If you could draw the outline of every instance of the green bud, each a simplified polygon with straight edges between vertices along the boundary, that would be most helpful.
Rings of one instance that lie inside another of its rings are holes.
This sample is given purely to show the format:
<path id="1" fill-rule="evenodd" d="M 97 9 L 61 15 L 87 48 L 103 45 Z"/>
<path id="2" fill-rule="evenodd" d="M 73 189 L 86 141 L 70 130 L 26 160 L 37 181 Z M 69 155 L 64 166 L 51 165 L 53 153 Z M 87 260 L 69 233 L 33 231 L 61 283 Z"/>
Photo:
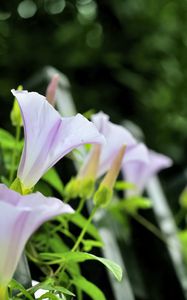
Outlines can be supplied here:
<path id="1" fill-rule="evenodd" d="M 98 206 L 106 207 L 110 202 L 112 198 L 113 193 L 111 189 L 110 189 L 106 186 L 102 185 L 101 184 L 99 188 L 96 192 L 93 199 L 94 204 Z"/>
<path id="2" fill-rule="evenodd" d="M 64 190 L 65 196 L 68 199 L 73 199 L 78 197 L 79 196 L 80 186 L 80 179 L 74 178 L 72 178 L 67 184 L 65 187 L 65 192 Z"/>
<path id="3" fill-rule="evenodd" d="M 31 189 L 24 187 L 24 186 L 21 182 L 19 178 L 17 177 L 13 182 L 10 187 L 10 189 L 11 189 L 23 195 L 26 195 L 32 193 L 33 189 L 32 187 Z"/>
<path id="4" fill-rule="evenodd" d="M 22 118 L 19 106 L 16 98 L 15 97 L 12 110 L 10 114 L 10 118 L 13 126 L 22 126 L 23 124 Z M 18 90 L 22 90 L 23 89 L 21 85 L 20 87 L 19 85 Z"/>
<path id="5" fill-rule="evenodd" d="M 94 184 L 94 180 L 90 178 L 89 179 L 85 178 L 81 180 L 80 187 L 79 195 L 81 198 L 90 199 L 93 194 L 95 185 Z"/>

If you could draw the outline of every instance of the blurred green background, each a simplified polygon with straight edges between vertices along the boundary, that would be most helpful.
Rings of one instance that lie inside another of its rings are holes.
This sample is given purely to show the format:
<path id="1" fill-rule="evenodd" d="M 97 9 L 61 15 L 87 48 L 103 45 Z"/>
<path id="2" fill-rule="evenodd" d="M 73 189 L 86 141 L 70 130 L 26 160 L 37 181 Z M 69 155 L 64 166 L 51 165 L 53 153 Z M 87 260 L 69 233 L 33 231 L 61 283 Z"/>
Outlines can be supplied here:
<path id="1" fill-rule="evenodd" d="M 187 87 L 187 0 L 181 0 L 97 0 L 31 0 L 15 1 L 0 1 L 0 89 L 1 111 L 0 116 L 3 127 L 7 121 L 5 116 L 10 107 L 10 89 L 24 82 L 43 67 L 47 65 L 52 65 L 67 75 L 71 83 L 73 96 L 81 113 L 93 107 L 96 111 L 102 110 L 110 114 L 113 121 L 120 122 L 125 118 L 135 122 L 144 130 L 147 145 L 174 158 L 176 171 L 184 171 L 187 161 L 186 153 L 187 147 L 187 107 L 186 103 Z M 9 98 L 9 106 L 4 105 Z"/>

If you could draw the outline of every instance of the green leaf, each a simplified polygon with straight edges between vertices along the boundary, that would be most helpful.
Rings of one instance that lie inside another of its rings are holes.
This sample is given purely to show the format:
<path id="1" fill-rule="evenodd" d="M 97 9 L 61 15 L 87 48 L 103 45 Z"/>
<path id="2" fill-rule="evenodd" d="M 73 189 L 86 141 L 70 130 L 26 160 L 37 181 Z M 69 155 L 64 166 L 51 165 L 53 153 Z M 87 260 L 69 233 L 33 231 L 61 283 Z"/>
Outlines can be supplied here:
<path id="1" fill-rule="evenodd" d="M 67 252 L 69 250 L 67 245 L 63 242 L 63 241 L 61 237 L 60 238 L 58 234 L 53 234 L 55 235 L 49 238 L 51 239 L 48 239 L 48 242 L 49 246 L 53 252 L 62 252 L 60 253 Z"/>
<path id="2" fill-rule="evenodd" d="M 14 137 L 15 136 L 13 136 L 7 131 L 3 129 L 0 129 L 0 143 L 1 147 L 5 149 L 10 150 L 14 148 L 15 148 L 16 141 Z M 23 141 L 21 141 L 17 143 L 17 149 L 21 150 L 23 146 Z"/>
<path id="3" fill-rule="evenodd" d="M 187 230 L 183 230 L 181 231 L 180 231 L 178 235 L 181 243 L 183 256 L 184 258 L 185 263 L 187 264 Z"/>
<path id="4" fill-rule="evenodd" d="M 41 178 L 49 184 L 62 195 L 63 193 L 63 184 L 60 178 L 60 177 L 55 169 L 56 168 L 52 168 Z"/>
<path id="5" fill-rule="evenodd" d="M 38 289 L 41 289 L 49 291 L 58 292 L 72 296 L 75 296 L 72 292 L 65 288 L 60 286 L 55 286 L 55 285 L 53 286 L 49 285 L 44 282 L 45 283 L 42 283 L 40 284 Z"/>
<path id="6" fill-rule="evenodd" d="M 52 293 L 48 292 L 44 294 L 37 299 L 43 300 L 41 299 L 59 300 L 59 297 Z M 66 300 L 65 299 L 64 296 L 62 299 Z"/>
<path id="7" fill-rule="evenodd" d="M 91 282 L 86 279 L 82 276 L 78 276 L 80 277 L 77 277 L 72 280 L 71 279 L 71 283 L 78 287 L 88 295 L 94 300 L 106 300 L 105 296 L 101 290 L 95 285 Z"/>
<path id="8" fill-rule="evenodd" d="M 34 300 L 34 299 L 30 293 L 18 282 L 14 279 L 12 279 L 9 285 L 10 289 L 14 290 L 12 289 L 18 290 L 18 294 L 19 292 L 20 291 L 22 295 L 24 295 L 27 299 Z"/>
<path id="9" fill-rule="evenodd" d="M 87 260 L 94 260 L 98 261 L 107 267 L 113 274 L 118 281 L 121 281 L 122 277 L 122 270 L 120 266 L 114 262 L 108 259 L 102 258 L 103 257 L 98 257 L 92 254 L 83 252 L 68 252 L 66 253 L 54 253 L 56 254 L 50 253 L 41 253 L 40 256 L 42 259 L 48 261 L 49 264 L 54 264 L 63 263 L 66 265 L 70 262 L 83 262 Z"/>
<path id="10" fill-rule="evenodd" d="M 118 208 L 120 210 L 124 210 L 128 213 L 131 214 L 135 214 L 137 213 L 139 209 L 148 209 L 152 207 L 152 204 L 150 199 L 143 197 L 142 197 L 137 196 L 126 199 L 122 199 L 124 200 L 118 202 L 117 204 L 113 205 L 114 208 Z"/>
<path id="11" fill-rule="evenodd" d="M 71 214 L 64 215 L 64 219 L 65 218 L 74 224 L 81 228 L 84 228 L 87 222 L 87 219 L 80 214 L 79 213 L 75 213 L 70 215 Z M 90 236 L 94 237 L 96 240 L 101 241 L 101 238 L 97 229 L 96 228 L 93 224 L 89 224 L 88 228 L 87 229 L 87 233 L 91 235 Z"/>
<path id="12" fill-rule="evenodd" d="M 38 191 L 44 195 L 44 196 L 48 197 L 52 197 L 53 193 L 51 188 L 46 182 L 40 181 L 34 186 L 34 191 Z"/>
<path id="13" fill-rule="evenodd" d="M 99 241 L 91 240 L 85 239 L 87 240 L 82 240 L 82 242 L 84 246 L 84 251 L 91 251 L 93 247 L 103 247 L 103 242 Z"/>
<path id="14" fill-rule="evenodd" d="M 127 190 L 131 189 L 135 189 L 135 185 L 133 183 L 124 181 L 118 181 L 115 183 L 115 187 L 114 188 L 119 191 Z"/>
<path id="15" fill-rule="evenodd" d="M 187 209 L 187 188 L 185 188 L 182 192 L 179 199 L 180 204 L 183 208 Z"/>

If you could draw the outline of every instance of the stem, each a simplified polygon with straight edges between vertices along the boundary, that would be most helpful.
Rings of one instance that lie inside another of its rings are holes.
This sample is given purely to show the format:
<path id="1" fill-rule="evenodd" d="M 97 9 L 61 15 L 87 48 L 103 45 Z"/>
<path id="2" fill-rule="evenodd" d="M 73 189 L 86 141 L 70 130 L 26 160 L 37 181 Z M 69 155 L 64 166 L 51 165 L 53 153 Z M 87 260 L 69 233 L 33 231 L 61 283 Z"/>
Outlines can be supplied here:
<path id="1" fill-rule="evenodd" d="M 80 199 L 79 205 L 76 211 L 78 213 L 80 213 L 82 210 L 84 206 L 86 200 L 87 199 L 83 197 L 83 198 Z"/>
<path id="2" fill-rule="evenodd" d="M 142 225 L 148 230 L 151 232 L 158 238 L 165 243 L 167 243 L 165 239 L 159 229 L 146 219 L 140 215 L 138 214 L 133 214 L 132 217 L 138 222 Z"/>
<path id="3" fill-rule="evenodd" d="M 9 180 L 10 184 L 11 184 L 14 178 L 15 169 L 14 168 L 16 163 L 17 155 L 17 148 L 20 137 L 21 131 L 21 127 L 22 126 L 18 125 L 16 127 L 16 133 L 15 146 L 13 152 L 11 166 Z"/>
<path id="4" fill-rule="evenodd" d="M 98 206 L 94 206 L 94 207 L 88 219 L 86 225 L 85 223 L 85 227 L 82 230 L 76 242 L 71 251 L 74 252 L 76 251 L 82 240 L 87 230 L 87 229 L 91 222 L 98 208 Z"/>

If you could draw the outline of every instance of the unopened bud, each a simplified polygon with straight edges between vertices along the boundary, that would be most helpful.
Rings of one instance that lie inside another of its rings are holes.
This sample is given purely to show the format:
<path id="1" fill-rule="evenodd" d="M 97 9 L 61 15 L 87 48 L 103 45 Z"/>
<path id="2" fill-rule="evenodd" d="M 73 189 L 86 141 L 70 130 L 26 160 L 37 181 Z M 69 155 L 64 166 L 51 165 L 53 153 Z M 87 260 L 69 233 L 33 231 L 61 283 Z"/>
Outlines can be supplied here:
<path id="1" fill-rule="evenodd" d="M 52 78 L 49 84 L 48 85 L 46 92 L 46 98 L 51 105 L 54 106 L 55 106 L 55 100 L 56 92 L 59 80 L 59 75 L 57 74 L 55 74 Z"/>
<path id="2" fill-rule="evenodd" d="M 81 198 L 90 199 L 94 192 L 94 188 L 95 184 L 93 183 L 95 183 L 93 179 L 89 178 L 85 178 L 81 180 L 80 185 L 79 195 Z"/>
<path id="3" fill-rule="evenodd" d="M 113 193 L 112 189 L 109 189 L 108 187 L 101 185 L 100 185 L 98 190 L 96 192 L 94 196 L 93 201 L 95 205 L 104 207 L 108 205 L 110 202 L 112 198 Z"/>
<path id="4" fill-rule="evenodd" d="M 100 156 L 101 150 L 101 145 L 95 144 L 92 149 L 88 160 L 87 162 L 80 171 L 78 175 L 78 178 L 90 178 L 95 179 L 98 171 L 99 165 Z"/>
<path id="5" fill-rule="evenodd" d="M 110 201 L 111 201 L 113 193 L 113 188 L 121 168 L 121 166 L 125 151 L 126 147 L 125 145 L 123 146 L 122 146 L 114 160 L 110 169 L 105 176 L 100 185 L 98 190 L 96 192 L 93 199 L 95 205 L 100 206 L 107 206 Z"/>
<path id="6" fill-rule="evenodd" d="M 16 98 L 14 98 L 13 108 L 12 109 L 10 114 L 10 118 L 13 126 L 22 126 L 23 124 L 20 108 L 18 104 L 18 102 Z M 23 90 L 23 87 L 21 86 L 19 86 L 17 90 L 19 91 Z"/>
<path id="7" fill-rule="evenodd" d="M 80 180 L 76 178 L 71 178 L 71 179 L 67 184 L 65 187 L 64 195 L 66 199 L 73 199 L 78 197 L 79 196 L 80 186 Z"/>

